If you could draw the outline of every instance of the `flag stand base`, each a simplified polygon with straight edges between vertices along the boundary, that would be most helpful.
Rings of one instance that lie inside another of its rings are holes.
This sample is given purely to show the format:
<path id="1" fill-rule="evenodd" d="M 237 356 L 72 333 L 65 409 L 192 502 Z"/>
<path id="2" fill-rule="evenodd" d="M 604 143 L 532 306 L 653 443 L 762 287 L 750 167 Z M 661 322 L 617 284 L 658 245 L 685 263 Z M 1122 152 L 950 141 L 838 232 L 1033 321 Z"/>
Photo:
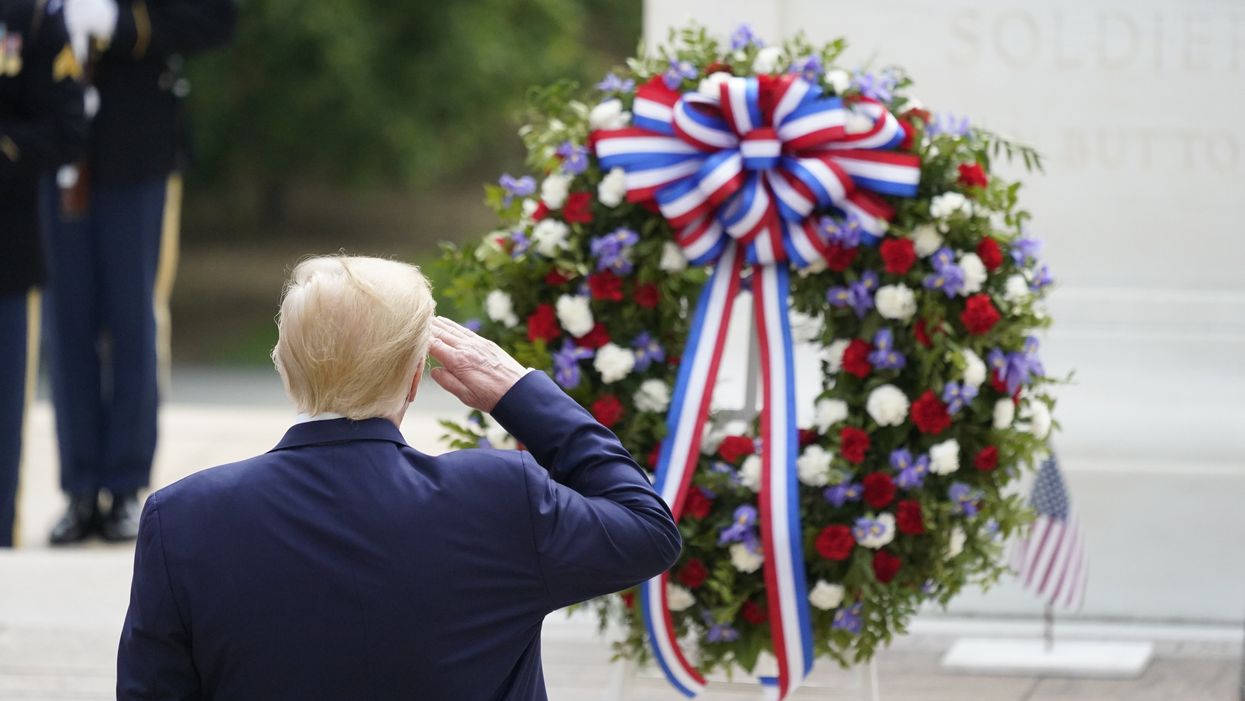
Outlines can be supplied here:
<path id="1" fill-rule="evenodd" d="M 1112 678 L 1136 678 L 1144 672 L 1153 656 L 1154 646 L 1148 642 L 1104 641 L 1056 641 L 1052 643 L 1038 639 L 961 638 L 955 642 L 943 657 L 941 666 L 946 670 L 964 674 Z"/>

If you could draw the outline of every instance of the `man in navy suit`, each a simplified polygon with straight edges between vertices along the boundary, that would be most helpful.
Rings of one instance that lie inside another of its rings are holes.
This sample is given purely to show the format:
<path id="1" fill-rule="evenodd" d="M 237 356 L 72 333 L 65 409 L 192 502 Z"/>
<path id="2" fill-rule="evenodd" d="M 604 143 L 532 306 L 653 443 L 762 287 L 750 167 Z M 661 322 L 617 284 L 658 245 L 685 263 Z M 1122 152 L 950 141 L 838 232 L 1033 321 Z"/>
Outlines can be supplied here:
<path id="1" fill-rule="evenodd" d="M 303 417 L 268 454 L 196 473 L 149 496 L 141 517 L 130 606 L 121 636 L 118 666 L 118 699 L 412 699 L 470 701 L 546 699 L 540 655 L 541 623 L 547 612 L 634 585 L 665 570 L 676 560 L 682 543 L 670 513 L 621 443 L 540 371 L 527 371 L 493 343 L 434 313 L 428 283 L 413 266 L 370 258 L 331 257 L 308 260 L 295 269 L 282 303 L 274 362 Z M 427 352 L 440 363 L 432 378 L 470 407 L 487 412 L 530 451 L 465 450 L 431 457 L 409 447 L 397 428 L 419 385 Z"/>

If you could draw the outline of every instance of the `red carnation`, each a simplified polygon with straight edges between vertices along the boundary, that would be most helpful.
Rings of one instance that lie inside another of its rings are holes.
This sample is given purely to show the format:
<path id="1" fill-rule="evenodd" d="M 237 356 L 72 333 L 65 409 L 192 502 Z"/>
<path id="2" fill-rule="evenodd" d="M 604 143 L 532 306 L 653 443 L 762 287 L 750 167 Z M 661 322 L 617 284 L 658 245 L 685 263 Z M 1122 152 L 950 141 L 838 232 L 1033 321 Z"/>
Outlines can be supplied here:
<path id="1" fill-rule="evenodd" d="M 914 326 L 914 334 L 915 338 L 920 345 L 926 348 L 930 348 L 932 346 L 932 342 L 928 333 L 927 326 L 923 319 L 918 319 Z"/>
<path id="2" fill-rule="evenodd" d="M 845 349 L 841 363 L 843 370 L 862 379 L 868 376 L 873 368 L 868 358 L 871 348 L 869 343 L 861 339 L 853 339 Z"/>
<path id="3" fill-rule="evenodd" d="M 879 250 L 887 272 L 894 275 L 906 275 L 917 259 L 914 246 L 911 240 L 904 238 L 887 237 L 880 245 Z"/>
<path id="4" fill-rule="evenodd" d="M 680 570 L 677 575 L 678 581 L 689 589 L 696 589 L 703 585 L 708 575 L 708 570 L 702 561 L 697 558 L 691 558 Z"/>
<path id="5" fill-rule="evenodd" d="M 973 162 L 958 165 L 959 175 L 959 183 L 968 187 L 986 187 L 988 184 L 988 178 L 982 167 L 979 163 Z"/>
<path id="6" fill-rule="evenodd" d="M 549 215 L 549 209 L 545 203 L 541 200 L 531 216 L 534 221 L 541 221 Z"/>
<path id="7" fill-rule="evenodd" d="M 633 609 L 634 607 L 635 594 L 634 590 L 628 590 L 630 591 L 621 592 L 620 595 L 624 605 L 628 609 Z"/>
<path id="8" fill-rule="evenodd" d="M 990 297 L 987 293 L 978 293 L 967 298 L 965 308 L 960 317 L 962 322 L 969 333 L 975 335 L 981 335 L 987 333 L 1001 318 Z"/>
<path id="9" fill-rule="evenodd" d="M 978 470 L 985 471 L 992 471 L 998 466 L 998 450 L 997 446 L 991 445 L 980 450 L 976 455 L 974 459 L 974 465 Z"/>
<path id="10" fill-rule="evenodd" d="M 592 197 L 591 193 L 585 192 L 577 192 L 567 196 L 562 212 L 563 218 L 569 223 L 589 223 L 594 219 L 591 211 Z"/>
<path id="11" fill-rule="evenodd" d="M 575 339 L 576 345 L 580 347 L 594 349 L 600 348 L 612 340 L 604 324 L 599 322 L 594 325 L 593 329 L 586 334 Z"/>
<path id="12" fill-rule="evenodd" d="M 896 490 L 895 486 L 890 476 L 884 473 L 872 473 L 862 478 L 863 492 L 863 500 L 870 506 L 876 509 L 880 509 L 889 505 L 894 498 Z"/>
<path id="13" fill-rule="evenodd" d="M 622 404 L 616 396 L 611 394 L 602 396 L 593 403 L 591 407 L 591 412 L 595 419 L 601 424 L 606 427 L 613 427 L 622 416 L 624 410 Z"/>
<path id="14" fill-rule="evenodd" d="M 732 67 L 730 65 L 719 60 L 715 60 L 706 66 L 704 70 L 704 75 L 712 75 L 713 73 L 722 72 L 730 74 L 733 73 Z"/>
<path id="15" fill-rule="evenodd" d="M 854 427 L 843 427 L 840 432 L 840 453 L 844 459 L 854 464 L 860 464 L 864 459 L 866 453 L 870 446 L 870 437 L 865 431 Z"/>
<path id="16" fill-rule="evenodd" d="M 951 419 L 946 406 L 931 390 L 927 391 L 911 404 L 911 417 L 914 424 L 922 433 L 936 435 L 950 427 Z"/>
<path id="17" fill-rule="evenodd" d="M 976 251 L 978 256 L 981 260 L 988 271 L 995 271 L 1003 264 L 1003 253 L 997 241 L 991 237 L 985 237 L 978 245 Z"/>
<path id="18" fill-rule="evenodd" d="M 876 579 L 882 583 L 890 583 L 895 577 L 902 565 L 901 559 L 883 550 L 879 550 L 874 556 L 873 561 L 873 568 Z"/>
<path id="19" fill-rule="evenodd" d="M 755 444 L 753 439 L 746 436 L 735 435 L 725 437 L 719 446 L 718 452 L 720 457 L 725 461 L 733 463 L 744 457 L 755 453 Z"/>
<path id="20" fill-rule="evenodd" d="M 602 272 L 593 274 L 588 277 L 588 283 L 592 299 L 598 300 L 617 301 L 623 301 L 622 279 L 610 269 Z"/>
<path id="21" fill-rule="evenodd" d="M 819 435 L 815 429 L 798 429 L 798 445 L 802 448 L 812 444 L 817 440 Z"/>
<path id="22" fill-rule="evenodd" d="M 659 289 L 655 284 L 649 283 L 645 283 L 637 286 L 633 295 L 633 298 L 637 305 L 643 308 L 650 309 L 656 307 L 660 298 L 660 293 Z"/>
<path id="23" fill-rule="evenodd" d="M 825 559 L 837 561 L 845 560 L 850 554 L 855 545 L 855 541 L 850 528 L 844 525 L 829 525 L 824 528 L 816 538 L 815 545 L 817 552 Z"/>
<path id="24" fill-rule="evenodd" d="M 573 275 L 563 273 L 563 272 L 555 268 L 551 270 L 545 275 L 544 280 L 545 284 L 551 286 L 559 286 L 573 279 Z"/>
<path id="25" fill-rule="evenodd" d="M 541 338 L 547 343 L 557 338 L 562 333 L 559 325 L 554 307 L 546 303 L 538 305 L 534 312 L 527 319 L 527 336 L 530 342 Z"/>
<path id="26" fill-rule="evenodd" d="M 918 535 L 925 532 L 921 507 L 918 501 L 909 499 L 900 501 L 896 508 L 896 521 L 899 532 L 910 535 Z"/>
<path id="27" fill-rule="evenodd" d="M 764 604 L 758 604 L 750 599 L 744 603 L 740 611 L 740 615 L 747 623 L 755 625 L 760 625 L 768 620 L 768 613 Z"/>
<path id="28" fill-rule="evenodd" d="M 829 244 L 826 256 L 827 266 L 830 270 L 837 272 L 842 272 L 848 269 L 853 262 L 858 252 L 859 247 L 847 248 L 843 247 L 838 244 Z"/>
<path id="29" fill-rule="evenodd" d="M 702 489 L 698 487 L 694 487 L 689 492 L 684 505 L 684 513 L 690 517 L 699 520 L 705 518 L 709 513 L 714 501 L 708 497 Z"/>

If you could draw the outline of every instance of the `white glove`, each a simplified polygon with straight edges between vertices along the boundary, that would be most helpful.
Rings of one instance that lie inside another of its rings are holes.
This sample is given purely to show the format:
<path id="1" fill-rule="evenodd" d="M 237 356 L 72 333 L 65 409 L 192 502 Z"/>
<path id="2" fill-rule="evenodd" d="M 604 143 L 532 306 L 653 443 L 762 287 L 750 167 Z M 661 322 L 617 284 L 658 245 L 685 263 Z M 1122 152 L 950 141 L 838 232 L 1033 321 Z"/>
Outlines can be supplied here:
<path id="1" fill-rule="evenodd" d="M 66 28 L 75 54 L 81 62 L 87 58 L 91 38 L 107 41 L 111 39 L 116 28 L 119 12 L 116 0 L 64 0 L 64 16 Z"/>

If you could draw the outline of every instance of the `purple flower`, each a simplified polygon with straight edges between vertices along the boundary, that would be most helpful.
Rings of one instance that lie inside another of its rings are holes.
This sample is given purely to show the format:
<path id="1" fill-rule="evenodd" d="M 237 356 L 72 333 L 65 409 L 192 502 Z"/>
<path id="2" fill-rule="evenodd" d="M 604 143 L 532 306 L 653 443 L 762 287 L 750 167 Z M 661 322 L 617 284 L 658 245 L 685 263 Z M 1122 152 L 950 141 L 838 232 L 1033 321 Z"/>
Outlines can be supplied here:
<path id="1" fill-rule="evenodd" d="M 533 176 L 523 176 L 519 178 L 515 178 L 508 173 L 503 173 L 499 179 L 498 183 L 505 190 L 506 194 L 503 200 L 503 206 L 509 207 L 515 197 L 525 197 L 534 193 L 536 188 L 536 184 Z"/>
<path id="2" fill-rule="evenodd" d="M 928 579 L 922 584 L 921 591 L 927 595 L 931 595 L 935 593 L 937 589 L 937 585 L 932 579 Z"/>
<path id="3" fill-rule="evenodd" d="M 837 608 L 832 621 L 832 628 L 836 629 L 845 630 L 853 634 L 859 634 L 862 628 L 862 603 L 858 602 L 850 606 Z"/>
<path id="4" fill-rule="evenodd" d="M 751 27 L 747 24 L 740 24 L 731 36 L 731 46 L 733 51 L 737 51 L 745 48 L 750 45 L 763 46 L 763 42 L 755 35 Z"/>
<path id="5" fill-rule="evenodd" d="M 680 61 L 673 58 L 669 60 L 669 67 L 662 77 L 665 84 L 669 89 L 674 90 L 678 89 L 684 79 L 691 79 L 695 78 L 699 75 L 697 70 L 689 61 Z"/>
<path id="6" fill-rule="evenodd" d="M 840 508 L 845 504 L 850 502 L 854 503 L 861 499 L 863 492 L 863 486 L 859 483 L 849 482 L 829 487 L 825 490 L 823 495 L 826 501 L 835 507 Z"/>
<path id="7" fill-rule="evenodd" d="M 857 281 L 851 283 L 846 287 L 832 287 L 827 292 L 827 301 L 834 307 L 844 307 L 851 306 L 858 318 L 862 318 L 874 307 L 873 292 L 878 286 L 878 275 L 872 271 L 865 271 Z"/>
<path id="8" fill-rule="evenodd" d="M 555 154 L 562 159 L 562 170 L 569 175 L 577 175 L 582 173 L 588 168 L 588 148 L 574 145 L 571 141 L 565 141 L 556 148 Z"/>
<path id="9" fill-rule="evenodd" d="M 867 72 L 857 72 L 853 79 L 853 84 L 862 95 L 886 103 L 892 100 L 897 81 L 895 76 L 890 70 L 885 70 L 877 75 Z"/>
<path id="10" fill-rule="evenodd" d="M 1030 288 L 1034 291 L 1039 291 L 1052 284 L 1054 281 L 1048 264 L 1043 263 L 1038 268 L 1030 284 Z"/>
<path id="11" fill-rule="evenodd" d="M 751 550 L 755 552 L 758 545 L 756 530 L 757 511 L 755 507 L 746 504 L 738 507 L 734 512 L 731 525 L 720 532 L 718 544 L 723 545 L 727 543 L 743 543 Z"/>
<path id="12" fill-rule="evenodd" d="M 635 370 L 644 371 L 654 362 L 665 362 L 665 353 L 663 347 L 647 332 L 642 332 L 633 339 L 632 346 L 636 351 Z"/>
<path id="13" fill-rule="evenodd" d="M 464 327 L 473 332 L 478 332 L 482 326 L 481 320 L 477 318 L 469 318 L 462 323 Z"/>
<path id="14" fill-rule="evenodd" d="M 594 353 L 589 349 L 579 347 L 569 340 L 564 340 L 561 349 L 553 354 L 552 358 L 555 370 L 554 378 L 564 389 L 573 389 L 579 385 L 581 377 L 579 362 L 593 357 Z"/>
<path id="15" fill-rule="evenodd" d="M 945 135 L 955 137 L 964 137 L 970 135 L 970 124 L 967 116 L 958 117 L 950 113 L 937 113 L 927 128 L 927 132 L 929 136 Z"/>
<path id="16" fill-rule="evenodd" d="M 977 396 L 978 392 L 977 388 L 967 384 L 962 385 L 952 381 L 945 384 L 942 396 L 942 401 L 947 404 L 947 410 L 952 415 L 958 414 L 966 404 L 970 402 Z"/>
<path id="17" fill-rule="evenodd" d="M 953 513 L 960 514 L 970 518 L 978 514 L 978 502 L 981 497 L 981 493 L 963 482 L 955 482 L 948 488 L 948 496 L 953 504 Z"/>
<path id="18" fill-rule="evenodd" d="M 809 55 L 795 61 L 791 67 L 790 72 L 799 75 L 809 82 L 815 84 L 819 82 L 824 69 L 822 61 L 820 57 L 816 55 Z"/>
<path id="19" fill-rule="evenodd" d="M 738 475 L 735 469 L 727 463 L 720 461 L 714 461 L 710 466 L 710 471 L 719 474 L 725 475 L 732 485 L 739 485 L 739 480 Z"/>
<path id="20" fill-rule="evenodd" d="M 706 640 L 713 643 L 732 642 L 738 639 L 739 635 L 738 631 L 728 624 L 716 622 L 708 611 L 702 612 L 702 619 L 708 627 L 706 635 Z"/>
<path id="21" fill-rule="evenodd" d="M 1044 368 L 1038 356 L 1039 341 L 1034 337 L 1027 337 L 1023 351 L 1006 353 L 998 348 L 992 349 L 987 355 L 987 361 L 994 374 L 1005 383 L 1009 394 L 1013 394 L 1022 386 L 1026 386 L 1031 382 L 1033 375 L 1044 375 Z"/>
<path id="22" fill-rule="evenodd" d="M 596 89 L 605 92 L 631 92 L 635 86 L 634 80 L 630 79 L 622 79 L 611 72 L 606 75 L 603 80 L 596 84 Z"/>
<path id="23" fill-rule="evenodd" d="M 855 248 L 860 244 L 862 227 L 859 218 L 853 213 L 849 213 L 844 219 L 837 219 L 830 216 L 822 216 L 819 220 L 820 229 L 826 234 L 828 242 L 846 248 Z"/>
<path id="24" fill-rule="evenodd" d="M 512 247 L 511 254 L 513 258 L 517 258 L 525 253 L 530 246 L 530 240 L 522 230 L 516 230 L 511 233 Z"/>
<path id="25" fill-rule="evenodd" d="M 1043 242 L 1039 239 L 1033 238 L 1025 235 L 1010 244 L 1010 254 L 1015 264 L 1021 266 L 1035 260 L 1043 247 Z"/>
<path id="26" fill-rule="evenodd" d="M 621 227 L 609 234 L 593 238 L 590 244 L 591 255 L 596 259 L 596 270 L 601 271 L 608 269 L 620 275 L 627 275 L 632 271 L 633 265 L 627 256 L 629 249 L 638 242 L 638 234 L 633 230 L 625 227 Z"/>
<path id="27" fill-rule="evenodd" d="M 852 529 L 853 536 L 857 542 L 861 542 L 873 537 L 878 537 L 882 536 L 886 533 L 887 529 L 880 520 L 866 517 L 859 517 L 856 520 Z"/>
<path id="28" fill-rule="evenodd" d="M 896 485 L 902 489 L 909 490 L 920 488 L 923 486 L 923 482 L 929 471 L 929 457 L 926 455 L 921 455 L 915 459 L 911 465 L 900 470 L 895 480 Z"/>
<path id="29" fill-rule="evenodd" d="M 898 370 L 903 368 L 907 362 L 905 356 L 893 348 L 893 332 L 886 327 L 876 332 L 873 343 L 874 349 L 868 356 L 869 361 L 878 369 Z"/>
<path id="30" fill-rule="evenodd" d="M 954 254 L 950 248 L 944 247 L 934 253 L 930 260 L 935 272 L 927 276 L 924 281 L 924 288 L 932 290 L 941 290 L 949 298 L 954 297 L 962 291 L 964 284 L 964 272 L 955 262 Z"/>

